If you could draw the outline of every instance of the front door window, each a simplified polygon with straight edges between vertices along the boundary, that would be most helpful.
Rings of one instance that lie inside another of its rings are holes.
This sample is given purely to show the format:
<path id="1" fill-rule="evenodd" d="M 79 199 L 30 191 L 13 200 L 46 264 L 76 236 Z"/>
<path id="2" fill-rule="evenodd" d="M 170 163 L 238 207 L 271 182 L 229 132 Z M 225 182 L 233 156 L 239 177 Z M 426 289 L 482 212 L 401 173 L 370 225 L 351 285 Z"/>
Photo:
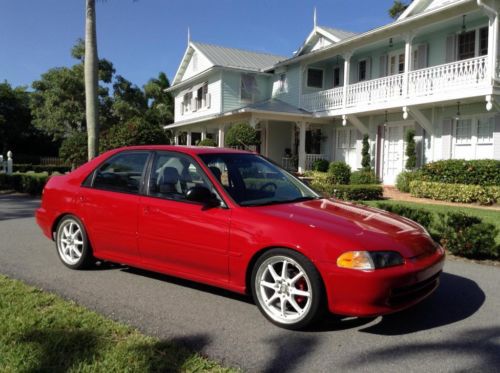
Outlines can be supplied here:
<path id="1" fill-rule="evenodd" d="M 383 166 L 383 180 L 385 184 L 393 185 L 395 183 L 397 175 L 405 169 L 405 164 L 406 160 L 405 151 L 404 133 L 410 127 L 406 126 L 396 125 L 392 125 L 385 128 Z"/>
<path id="2" fill-rule="evenodd" d="M 405 56 L 404 52 L 396 52 L 396 53 L 389 55 L 388 64 L 389 64 L 388 69 L 390 75 L 393 75 L 403 73 L 405 68 Z"/>

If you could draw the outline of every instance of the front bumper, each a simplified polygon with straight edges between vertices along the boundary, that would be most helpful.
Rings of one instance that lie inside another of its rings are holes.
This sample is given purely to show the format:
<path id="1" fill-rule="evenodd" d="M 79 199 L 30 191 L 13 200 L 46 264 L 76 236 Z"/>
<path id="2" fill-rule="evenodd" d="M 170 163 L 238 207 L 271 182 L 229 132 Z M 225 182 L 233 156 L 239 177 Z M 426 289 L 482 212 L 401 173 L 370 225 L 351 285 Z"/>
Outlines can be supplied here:
<path id="1" fill-rule="evenodd" d="M 424 258 L 408 259 L 404 265 L 371 271 L 363 271 L 341 268 L 332 263 L 317 263 L 324 278 L 327 292 L 329 312 L 341 315 L 366 317 L 382 315 L 398 311 L 409 307 L 421 301 L 432 293 L 439 286 L 439 276 L 444 265 L 444 252 L 440 247 L 435 253 Z"/>

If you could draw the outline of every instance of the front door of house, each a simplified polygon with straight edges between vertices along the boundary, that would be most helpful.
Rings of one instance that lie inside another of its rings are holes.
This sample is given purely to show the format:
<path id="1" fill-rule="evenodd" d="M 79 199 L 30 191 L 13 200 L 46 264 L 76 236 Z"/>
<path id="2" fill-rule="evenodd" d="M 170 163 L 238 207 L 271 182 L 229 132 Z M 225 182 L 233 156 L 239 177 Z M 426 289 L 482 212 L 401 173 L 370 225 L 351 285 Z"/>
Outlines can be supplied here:
<path id="1" fill-rule="evenodd" d="M 405 153 L 405 146 L 404 137 L 405 131 L 411 126 L 398 124 L 388 124 L 385 128 L 384 138 L 383 159 L 383 180 L 384 184 L 391 185 L 395 184 L 397 175 L 404 170 L 406 158 Z"/>

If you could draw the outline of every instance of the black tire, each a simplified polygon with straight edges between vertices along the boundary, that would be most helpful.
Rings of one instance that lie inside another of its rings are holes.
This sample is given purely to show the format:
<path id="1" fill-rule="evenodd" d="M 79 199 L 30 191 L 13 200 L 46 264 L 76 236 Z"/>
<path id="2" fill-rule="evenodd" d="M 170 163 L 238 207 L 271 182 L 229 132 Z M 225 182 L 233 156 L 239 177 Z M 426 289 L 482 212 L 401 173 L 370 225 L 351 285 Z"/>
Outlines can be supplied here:
<path id="1" fill-rule="evenodd" d="M 292 250 L 279 248 L 266 251 L 256 262 L 253 268 L 251 278 L 251 289 L 254 301 L 264 316 L 274 324 L 280 327 L 293 330 L 298 330 L 302 329 L 318 320 L 325 312 L 325 292 L 321 277 L 318 271 L 308 258 L 301 254 Z M 283 277 L 283 266 L 285 266 L 285 277 Z M 270 269 L 269 264 L 274 270 L 274 275 Z M 274 276 L 278 274 L 279 280 Z M 304 274 L 300 277 L 300 271 Z"/>
<path id="2" fill-rule="evenodd" d="M 94 264 L 95 262 L 85 228 L 82 222 L 76 216 L 70 215 L 65 215 L 59 222 L 56 229 L 56 235 L 55 240 L 58 256 L 62 263 L 69 268 L 77 270 L 88 268 Z"/>

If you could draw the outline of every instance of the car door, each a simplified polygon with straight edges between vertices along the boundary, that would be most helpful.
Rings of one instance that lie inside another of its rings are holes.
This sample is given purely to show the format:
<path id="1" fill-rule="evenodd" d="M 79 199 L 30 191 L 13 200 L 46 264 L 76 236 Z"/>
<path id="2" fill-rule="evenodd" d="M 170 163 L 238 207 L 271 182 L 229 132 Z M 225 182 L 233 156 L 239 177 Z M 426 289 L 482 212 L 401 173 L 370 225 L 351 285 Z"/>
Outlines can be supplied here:
<path id="1" fill-rule="evenodd" d="M 204 186 L 216 192 L 209 180 L 197 162 L 192 158 L 184 154 L 173 152 L 157 152 L 151 167 L 146 189 L 148 193 L 140 198 L 139 219 L 139 248 L 144 264 L 151 269 L 174 274 L 184 274 L 193 279 L 200 279 L 214 283 L 224 284 L 228 282 L 228 256 L 229 234 L 231 211 L 223 205 L 215 208 L 206 208 L 201 204 L 186 200 L 186 191 L 195 186 Z"/>
<path id="2" fill-rule="evenodd" d="M 81 190 L 78 201 L 81 206 L 82 219 L 87 229 L 94 253 L 99 258 L 132 264 L 139 260 L 137 241 L 137 229 L 139 198 L 139 193 L 143 180 L 146 162 L 151 153 L 146 151 L 126 151 L 117 154 L 105 161 L 95 170 L 87 184 Z"/>

